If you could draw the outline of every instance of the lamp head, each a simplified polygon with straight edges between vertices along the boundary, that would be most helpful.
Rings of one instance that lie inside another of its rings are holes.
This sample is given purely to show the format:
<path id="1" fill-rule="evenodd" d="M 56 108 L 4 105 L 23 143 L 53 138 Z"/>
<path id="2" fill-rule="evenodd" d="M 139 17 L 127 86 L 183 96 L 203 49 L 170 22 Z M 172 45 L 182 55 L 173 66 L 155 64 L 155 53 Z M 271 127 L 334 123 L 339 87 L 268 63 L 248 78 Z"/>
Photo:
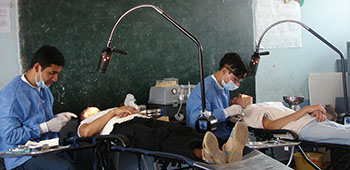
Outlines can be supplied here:
<path id="1" fill-rule="evenodd" d="M 255 51 L 250 60 L 249 68 L 249 72 L 248 75 L 251 76 L 255 76 L 257 71 L 258 65 L 260 60 L 260 56 L 263 55 L 269 55 L 269 52 L 261 52 L 261 53 L 257 51 Z"/>
<path id="2" fill-rule="evenodd" d="M 106 48 L 101 51 L 101 56 L 99 62 L 97 71 L 102 72 L 100 73 L 105 73 L 107 70 L 110 59 L 112 55 L 113 50 L 111 49 L 113 48 Z"/>
<path id="3" fill-rule="evenodd" d="M 127 52 L 117 49 L 108 47 L 104 49 L 101 52 L 101 56 L 99 62 L 97 71 L 102 72 L 100 73 L 105 73 L 107 70 L 109 62 L 111 58 L 113 52 L 114 52 L 125 55 L 127 54 Z"/>

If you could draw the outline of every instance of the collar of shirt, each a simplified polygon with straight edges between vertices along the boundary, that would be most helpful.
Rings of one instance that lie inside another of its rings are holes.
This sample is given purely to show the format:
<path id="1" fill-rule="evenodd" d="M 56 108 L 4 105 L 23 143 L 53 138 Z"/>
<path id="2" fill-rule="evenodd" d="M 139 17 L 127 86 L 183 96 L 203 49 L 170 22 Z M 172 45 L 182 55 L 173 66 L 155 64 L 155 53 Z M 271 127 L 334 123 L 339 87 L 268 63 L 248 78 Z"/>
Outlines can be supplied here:
<path id="1" fill-rule="evenodd" d="M 218 82 L 213 73 L 211 76 L 214 80 L 215 81 L 217 86 L 218 86 L 220 90 L 224 90 L 224 86 L 223 88 Z"/>
<path id="2" fill-rule="evenodd" d="M 40 92 L 40 87 L 36 87 L 30 84 L 29 82 L 24 75 L 25 74 L 22 74 L 21 79 L 23 81 L 30 85 L 30 86 L 39 90 Z"/>

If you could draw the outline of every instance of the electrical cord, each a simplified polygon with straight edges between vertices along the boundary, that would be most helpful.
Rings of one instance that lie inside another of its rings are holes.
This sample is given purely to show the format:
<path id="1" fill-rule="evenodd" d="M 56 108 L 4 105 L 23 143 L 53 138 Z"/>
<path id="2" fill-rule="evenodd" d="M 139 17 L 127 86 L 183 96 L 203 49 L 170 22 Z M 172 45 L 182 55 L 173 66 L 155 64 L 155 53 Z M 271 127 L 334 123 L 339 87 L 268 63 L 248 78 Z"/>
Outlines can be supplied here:
<path id="1" fill-rule="evenodd" d="M 174 117 L 177 121 L 181 121 L 184 119 L 184 115 L 185 114 L 181 113 L 181 110 L 183 102 L 181 101 L 184 101 L 180 99 L 180 104 L 179 108 L 177 112 L 174 116 Z"/>

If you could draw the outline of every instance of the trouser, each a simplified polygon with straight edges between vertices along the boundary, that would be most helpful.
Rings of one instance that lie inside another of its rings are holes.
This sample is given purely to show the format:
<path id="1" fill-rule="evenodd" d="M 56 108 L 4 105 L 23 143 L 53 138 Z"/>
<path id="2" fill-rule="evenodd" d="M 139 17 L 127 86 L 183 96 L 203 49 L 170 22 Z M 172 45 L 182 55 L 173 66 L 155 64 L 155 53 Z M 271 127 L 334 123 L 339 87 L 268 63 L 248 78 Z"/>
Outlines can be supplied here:
<path id="1" fill-rule="evenodd" d="M 89 150 L 80 150 L 67 152 L 63 153 L 53 154 L 49 154 L 41 156 L 33 157 L 20 166 L 12 170 L 77 170 L 83 169 L 86 170 L 92 170 L 93 168 L 94 154 L 92 149 L 87 149 Z"/>
<path id="2" fill-rule="evenodd" d="M 299 139 L 304 140 L 317 142 L 330 143 L 344 145 L 350 145 L 350 127 L 345 126 L 341 124 L 331 121 L 327 120 L 323 122 L 317 122 L 316 120 L 312 120 L 309 124 L 305 125 L 301 130 L 299 134 Z M 349 160 L 348 162 L 349 151 L 346 149 L 340 149 L 332 148 L 331 151 L 331 160 L 333 163 L 338 162 L 333 168 L 334 170 L 338 170 L 349 169 L 350 165 Z M 347 155 L 344 160 L 344 157 L 343 156 L 347 154 Z M 343 158 L 342 160 L 339 159 Z"/>
<path id="3" fill-rule="evenodd" d="M 301 130 L 299 134 L 299 139 L 304 140 L 318 142 L 328 143 L 341 144 L 350 145 L 350 137 L 349 139 L 350 133 L 350 127 L 347 127 L 341 124 L 331 121 L 327 120 L 322 122 L 317 122 L 316 120 L 312 120 L 311 122 L 304 126 Z"/>
<path id="4" fill-rule="evenodd" d="M 202 143 L 204 135 L 197 132 L 193 129 L 174 122 L 170 122 L 160 121 L 152 119 L 142 118 L 135 117 L 134 119 L 120 124 L 115 124 L 113 129 L 112 134 L 121 134 L 126 135 L 129 139 L 132 147 L 140 148 L 148 150 L 159 151 L 174 153 L 184 155 L 194 159 L 198 159 L 193 154 L 193 149 L 198 148 L 202 148 Z M 220 146 L 227 140 L 219 138 L 218 139 Z"/>

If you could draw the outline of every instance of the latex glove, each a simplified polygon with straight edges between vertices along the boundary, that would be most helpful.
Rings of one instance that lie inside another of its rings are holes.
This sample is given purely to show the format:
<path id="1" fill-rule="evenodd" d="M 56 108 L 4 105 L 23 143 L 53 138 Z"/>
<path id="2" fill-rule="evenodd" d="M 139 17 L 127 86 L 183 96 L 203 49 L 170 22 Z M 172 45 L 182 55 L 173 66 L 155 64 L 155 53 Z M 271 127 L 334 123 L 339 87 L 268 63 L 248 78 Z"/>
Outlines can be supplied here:
<path id="1" fill-rule="evenodd" d="M 63 119 L 61 120 L 66 120 L 66 122 L 70 121 L 72 117 L 77 118 L 77 115 L 73 114 L 75 113 L 67 112 L 64 112 L 54 115 L 58 118 Z"/>
<path id="2" fill-rule="evenodd" d="M 223 110 L 225 114 L 225 118 L 227 118 L 231 116 L 237 115 L 241 115 L 242 113 L 242 107 L 239 105 L 236 104 L 232 105 Z"/>
<path id="3" fill-rule="evenodd" d="M 41 133 L 41 134 L 49 132 L 49 131 L 54 132 L 59 132 L 62 128 L 62 127 L 66 125 L 68 121 L 70 121 L 72 117 L 77 118 L 77 115 L 73 114 L 75 113 L 67 112 L 61 112 L 63 113 L 56 114 L 54 118 L 46 122 L 40 124 L 39 126 Z"/>
<path id="4" fill-rule="evenodd" d="M 58 118 L 60 117 L 56 117 L 46 122 L 47 126 L 49 131 L 54 132 L 59 132 L 62 128 L 62 127 L 66 125 L 68 121 L 66 120 L 68 119 Z"/>
<path id="5" fill-rule="evenodd" d="M 59 132 L 62 128 L 62 127 L 66 125 L 68 121 L 66 120 L 68 119 L 58 118 L 60 117 L 55 117 L 46 122 L 40 124 L 39 126 L 41 134 L 43 134 L 49 132 L 49 131 L 54 132 Z"/>

